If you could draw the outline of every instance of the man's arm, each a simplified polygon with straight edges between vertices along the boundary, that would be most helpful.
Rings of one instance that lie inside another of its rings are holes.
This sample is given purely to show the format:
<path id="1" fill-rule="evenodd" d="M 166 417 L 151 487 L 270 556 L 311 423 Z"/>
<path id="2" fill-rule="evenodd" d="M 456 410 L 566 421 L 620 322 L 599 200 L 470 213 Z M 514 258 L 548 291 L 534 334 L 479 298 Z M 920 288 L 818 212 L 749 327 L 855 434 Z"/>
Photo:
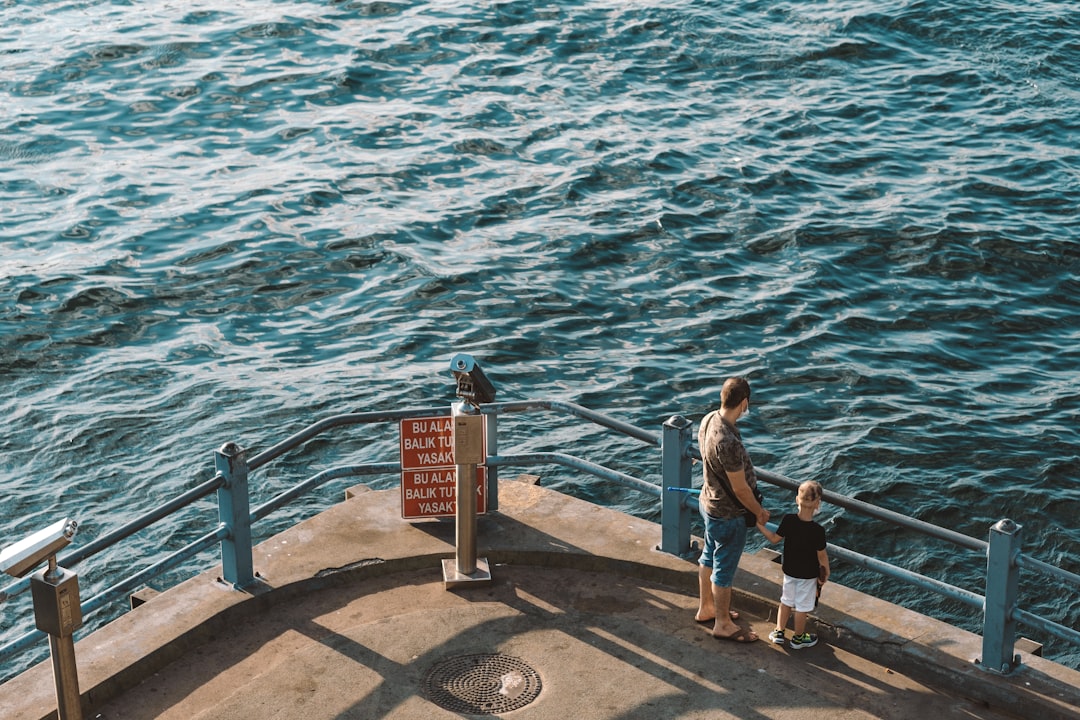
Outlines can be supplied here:
<path id="1" fill-rule="evenodd" d="M 761 506 L 755 498 L 746 480 L 745 471 L 727 471 L 727 476 L 733 493 L 743 506 L 755 516 L 757 523 L 762 524 L 766 523 L 769 519 L 770 513 Z"/>

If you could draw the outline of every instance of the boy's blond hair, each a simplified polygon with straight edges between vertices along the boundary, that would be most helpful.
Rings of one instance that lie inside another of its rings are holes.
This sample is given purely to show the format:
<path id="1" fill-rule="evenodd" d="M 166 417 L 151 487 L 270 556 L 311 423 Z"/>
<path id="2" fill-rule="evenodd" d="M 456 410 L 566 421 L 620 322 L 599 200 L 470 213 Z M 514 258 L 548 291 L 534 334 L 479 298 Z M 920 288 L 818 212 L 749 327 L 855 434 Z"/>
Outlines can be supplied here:
<path id="1" fill-rule="evenodd" d="M 823 490 L 820 484 L 816 481 L 808 480 L 799 485 L 797 496 L 797 504 L 810 503 L 821 500 L 823 495 Z"/>

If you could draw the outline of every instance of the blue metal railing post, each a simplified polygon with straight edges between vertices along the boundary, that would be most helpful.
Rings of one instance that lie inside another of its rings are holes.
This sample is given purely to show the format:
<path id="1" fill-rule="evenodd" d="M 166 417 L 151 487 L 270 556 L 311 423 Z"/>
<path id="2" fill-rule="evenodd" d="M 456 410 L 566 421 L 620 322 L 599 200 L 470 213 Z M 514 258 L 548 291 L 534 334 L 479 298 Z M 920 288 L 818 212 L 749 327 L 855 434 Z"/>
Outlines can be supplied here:
<path id="1" fill-rule="evenodd" d="M 254 582 L 250 517 L 250 502 L 248 490 L 248 466 L 244 450 L 235 443 L 228 442 L 215 452 L 215 469 L 224 477 L 225 482 L 218 490 L 219 520 L 228 530 L 228 534 L 221 542 L 223 579 L 237 589 L 244 589 Z"/>
<path id="2" fill-rule="evenodd" d="M 692 422 L 684 417 L 676 415 L 669 418 L 663 425 L 661 445 L 663 483 L 661 510 L 662 539 L 660 550 L 678 556 L 689 556 L 692 552 L 690 545 L 690 509 L 684 501 L 682 492 L 669 488 L 691 488 L 692 461 L 689 451 L 692 434 Z"/>
<path id="3" fill-rule="evenodd" d="M 1019 569 L 1017 561 L 1020 550 L 1022 526 L 1009 519 L 1003 519 L 991 527 L 989 534 L 984 612 L 982 655 L 981 666 L 987 670 L 1007 674 L 1018 666 L 1020 661 L 1019 655 L 1013 656 L 1016 622 L 1013 614 L 1017 602 Z"/>

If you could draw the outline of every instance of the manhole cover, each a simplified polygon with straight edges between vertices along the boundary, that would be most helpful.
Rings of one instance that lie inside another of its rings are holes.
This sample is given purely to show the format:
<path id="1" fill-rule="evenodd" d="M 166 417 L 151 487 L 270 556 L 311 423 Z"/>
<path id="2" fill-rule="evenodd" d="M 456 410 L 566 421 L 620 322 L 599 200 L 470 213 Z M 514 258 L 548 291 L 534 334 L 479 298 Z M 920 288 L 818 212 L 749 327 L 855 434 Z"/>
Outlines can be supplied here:
<path id="1" fill-rule="evenodd" d="M 428 699 L 443 708 L 455 712 L 479 715 L 503 713 L 521 708 L 533 701 L 539 694 L 541 687 L 540 676 L 527 664 L 518 658 L 501 654 L 476 654 L 451 658 L 436 664 L 427 672 L 424 682 L 424 690 Z"/>

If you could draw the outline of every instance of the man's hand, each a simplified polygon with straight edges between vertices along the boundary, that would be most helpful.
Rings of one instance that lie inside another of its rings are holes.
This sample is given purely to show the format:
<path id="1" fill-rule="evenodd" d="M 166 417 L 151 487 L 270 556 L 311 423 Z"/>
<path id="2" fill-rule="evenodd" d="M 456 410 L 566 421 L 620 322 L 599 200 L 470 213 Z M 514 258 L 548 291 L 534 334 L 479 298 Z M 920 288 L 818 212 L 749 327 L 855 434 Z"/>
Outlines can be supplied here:
<path id="1" fill-rule="evenodd" d="M 769 520 L 770 516 L 769 512 L 759 505 L 748 484 L 743 470 L 737 471 L 728 471 L 727 475 L 733 493 L 745 509 L 750 510 L 754 505 L 758 505 L 759 511 L 753 514 L 757 523 L 763 524 Z"/>

